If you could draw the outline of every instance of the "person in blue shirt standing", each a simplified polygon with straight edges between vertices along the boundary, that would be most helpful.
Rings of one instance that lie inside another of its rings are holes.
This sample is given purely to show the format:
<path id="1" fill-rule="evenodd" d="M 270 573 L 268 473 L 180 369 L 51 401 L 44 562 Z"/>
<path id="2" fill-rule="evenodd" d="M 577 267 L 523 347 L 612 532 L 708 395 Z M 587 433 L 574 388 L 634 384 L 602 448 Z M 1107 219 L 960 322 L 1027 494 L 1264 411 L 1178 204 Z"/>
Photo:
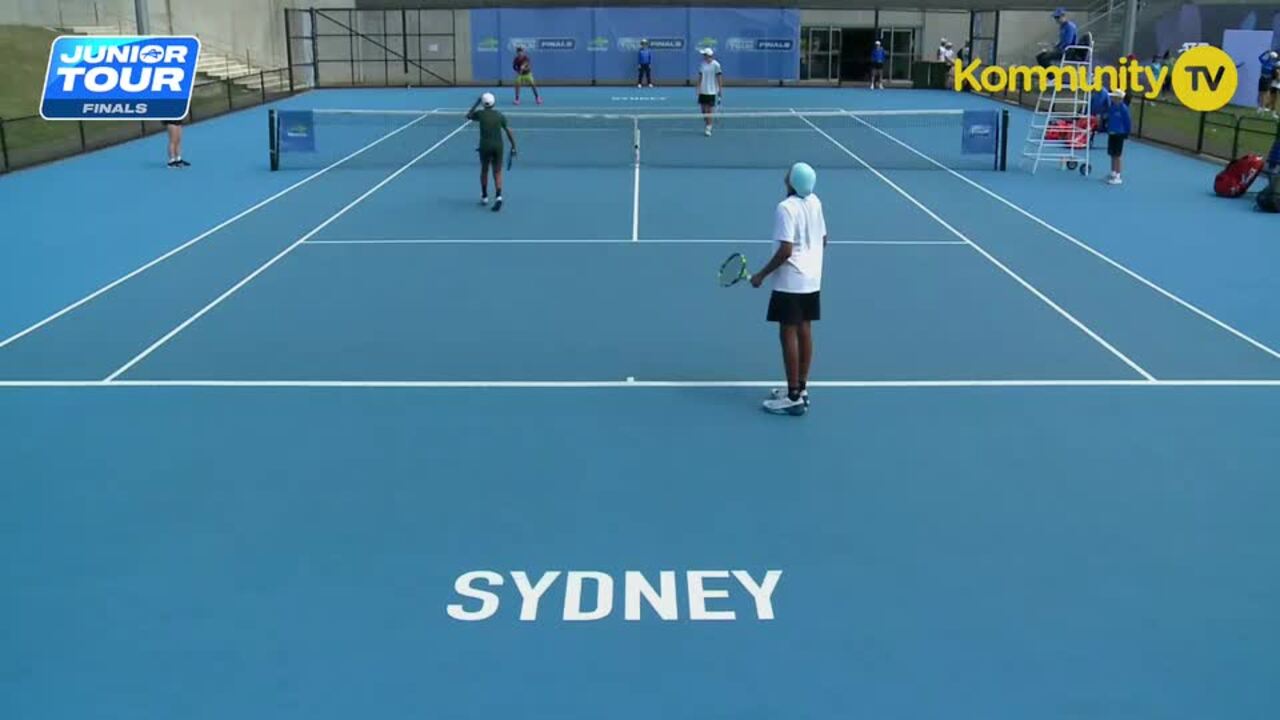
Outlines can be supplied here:
<path id="1" fill-rule="evenodd" d="M 882 46 L 881 42 L 876 40 L 870 55 L 871 73 L 871 89 L 883 89 L 883 69 L 886 58 L 886 53 Z"/>
<path id="2" fill-rule="evenodd" d="M 1259 57 L 1261 68 L 1258 86 L 1258 113 L 1276 114 L 1276 96 L 1275 85 L 1277 81 L 1278 64 L 1277 60 L 1280 56 L 1275 50 L 1266 50 Z"/>
<path id="3" fill-rule="evenodd" d="M 1059 8 L 1053 12 L 1053 18 L 1059 23 L 1059 40 L 1054 49 L 1041 52 L 1037 56 L 1037 62 L 1042 67 L 1048 67 L 1064 58 L 1067 48 L 1078 44 L 1078 32 L 1076 24 L 1068 18 L 1065 9 Z"/>
<path id="4" fill-rule="evenodd" d="M 1106 111 L 1106 127 L 1108 134 L 1108 155 L 1111 160 L 1111 170 L 1106 182 L 1112 185 L 1120 185 L 1122 181 L 1121 177 L 1123 148 L 1126 140 L 1131 131 L 1131 118 L 1129 106 L 1123 102 L 1124 95 L 1122 91 L 1112 89 L 1109 93 L 1109 101 Z"/>
<path id="5" fill-rule="evenodd" d="M 638 64 L 638 76 L 637 89 L 646 85 L 650 88 L 654 87 L 651 70 L 652 58 L 652 52 L 648 45 L 647 40 L 643 39 L 640 42 L 640 47 L 637 58 Z"/>

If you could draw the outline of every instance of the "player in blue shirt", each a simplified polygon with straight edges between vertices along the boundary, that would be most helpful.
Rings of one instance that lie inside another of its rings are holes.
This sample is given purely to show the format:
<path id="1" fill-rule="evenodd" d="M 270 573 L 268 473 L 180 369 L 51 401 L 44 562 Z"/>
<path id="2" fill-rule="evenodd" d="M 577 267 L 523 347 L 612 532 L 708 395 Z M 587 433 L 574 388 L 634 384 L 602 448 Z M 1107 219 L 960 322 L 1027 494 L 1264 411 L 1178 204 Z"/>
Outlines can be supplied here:
<path id="1" fill-rule="evenodd" d="M 1114 89 L 1109 92 L 1109 101 L 1106 111 L 1106 127 L 1108 134 L 1108 154 L 1111 159 L 1111 170 L 1106 183 L 1113 185 L 1121 185 L 1122 158 L 1123 148 L 1126 140 L 1131 131 L 1131 117 L 1128 105 L 1123 102 L 1124 93 Z"/>
<path id="2" fill-rule="evenodd" d="M 1047 67 L 1063 59 L 1068 47 L 1078 44 L 1078 30 L 1076 24 L 1068 18 L 1065 9 L 1059 8 L 1054 11 L 1052 16 L 1059 25 L 1059 40 L 1054 49 L 1041 52 L 1037 56 L 1037 61 L 1040 66 Z"/>
<path id="3" fill-rule="evenodd" d="M 1277 74 L 1280 70 L 1280 54 L 1273 50 L 1267 50 L 1259 56 L 1260 67 L 1261 71 L 1258 86 L 1258 112 L 1276 115 L 1277 95 L 1277 86 L 1280 82 L 1280 78 Z"/>
<path id="4" fill-rule="evenodd" d="M 651 71 L 652 57 L 652 52 L 648 45 L 647 40 L 642 39 L 640 43 L 640 48 L 637 55 L 638 69 L 638 78 L 637 87 L 640 88 L 646 84 L 650 88 L 654 87 Z"/>
<path id="5" fill-rule="evenodd" d="M 883 68 L 886 57 L 886 53 L 880 41 L 876 41 L 870 55 L 871 73 L 871 89 L 883 89 Z"/>

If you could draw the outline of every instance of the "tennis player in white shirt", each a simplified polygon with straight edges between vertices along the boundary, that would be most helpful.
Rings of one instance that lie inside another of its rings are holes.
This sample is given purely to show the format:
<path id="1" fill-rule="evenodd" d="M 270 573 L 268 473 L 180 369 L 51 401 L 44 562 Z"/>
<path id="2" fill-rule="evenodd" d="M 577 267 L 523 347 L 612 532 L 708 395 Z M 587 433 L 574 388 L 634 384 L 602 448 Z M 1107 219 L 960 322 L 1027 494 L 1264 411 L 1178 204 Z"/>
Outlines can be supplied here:
<path id="1" fill-rule="evenodd" d="M 712 132 L 713 114 L 718 101 L 722 94 L 722 70 L 720 64 L 714 58 L 714 51 L 709 48 L 705 48 L 700 51 L 702 56 L 702 62 L 699 67 L 697 84 L 698 92 L 698 103 L 702 111 L 705 122 L 705 135 L 710 136 Z"/>
<path id="2" fill-rule="evenodd" d="M 763 409 L 774 414 L 804 415 L 809 405 L 807 383 L 813 352 L 811 323 L 820 319 L 820 294 L 827 230 L 821 202 L 814 192 L 816 173 L 807 163 L 793 164 L 785 179 L 787 196 L 776 208 L 773 238 L 777 246 L 773 257 L 750 281 L 757 288 L 771 277 L 773 290 L 767 312 L 767 321 L 778 323 L 787 383 L 786 390 L 775 389 Z"/>

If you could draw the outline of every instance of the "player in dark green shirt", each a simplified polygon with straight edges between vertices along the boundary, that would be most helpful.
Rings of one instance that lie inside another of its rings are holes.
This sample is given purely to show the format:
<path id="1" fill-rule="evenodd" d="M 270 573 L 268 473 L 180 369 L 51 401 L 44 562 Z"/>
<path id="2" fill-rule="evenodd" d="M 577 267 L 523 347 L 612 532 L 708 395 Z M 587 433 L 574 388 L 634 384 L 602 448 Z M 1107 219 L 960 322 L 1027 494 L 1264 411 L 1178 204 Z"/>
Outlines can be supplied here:
<path id="1" fill-rule="evenodd" d="M 504 149 L 503 136 L 504 132 L 511 145 L 511 155 L 516 156 L 516 141 L 504 115 L 494 108 L 497 99 L 490 93 L 484 93 L 473 105 L 466 117 L 477 124 L 479 128 L 478 154 L 480 159 L 481 173 L 482 205 L 488 205 L 488 177 L 491 167 L 496 189 L 495 203 L 492 210 L 496 212 L 501 209 L 503 202 L 503 157 Z"/>

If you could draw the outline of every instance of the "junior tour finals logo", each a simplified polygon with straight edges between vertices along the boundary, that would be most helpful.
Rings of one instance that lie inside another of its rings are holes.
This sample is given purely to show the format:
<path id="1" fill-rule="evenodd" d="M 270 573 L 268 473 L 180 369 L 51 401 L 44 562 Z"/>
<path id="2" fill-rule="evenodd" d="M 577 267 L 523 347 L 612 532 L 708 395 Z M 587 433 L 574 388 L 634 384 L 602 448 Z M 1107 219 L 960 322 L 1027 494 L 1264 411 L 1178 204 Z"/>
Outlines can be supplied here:
<path id="1" fill-rule="evenodd" d="M 199 39 L 189 36 L 60 36 L 52 42 L 41 105 L 41 116 L 49 120 L 179 120 L 188 113 L 200 47 Z"/>

